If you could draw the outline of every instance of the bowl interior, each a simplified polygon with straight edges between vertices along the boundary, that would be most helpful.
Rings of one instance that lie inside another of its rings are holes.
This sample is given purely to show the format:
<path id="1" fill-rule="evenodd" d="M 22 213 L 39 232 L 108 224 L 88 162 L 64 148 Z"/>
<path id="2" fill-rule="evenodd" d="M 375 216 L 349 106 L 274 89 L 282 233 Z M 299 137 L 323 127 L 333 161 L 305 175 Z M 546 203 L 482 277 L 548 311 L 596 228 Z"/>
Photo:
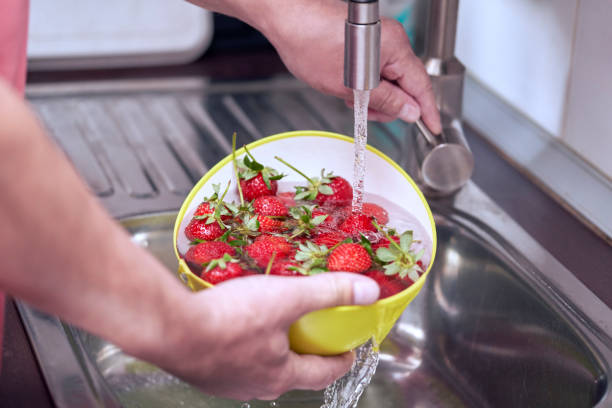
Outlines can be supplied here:
<path id="1" fill-rule="evenodd" d="M 248 145 L 248 149 L 259 162 L 288 175 L 279 182 L 279 191 L 294 191 L 292 186 L 307 183 L 302 177 L 273 157 L 278 156 L 290 163 L 309 176 L 318 176 L 323 168 L 352 182 L 354 150 L 353 139 L 333 133 L 314 131 L 284 133 L 261 139 Z M 426 264 L 430 264 L 435 252 L 435 227 L 432 214 L 423 196 L 411 178 L 394 162 L 378 150 L 368 146 L 366 153 L 365 192 L 385 198 L 385 208 L 389 209 L 392 226 L 394 210 L 408 211 L 414 218 L 415 237 L 428 243 L 423 259 Z M 198 205 L 205 198 L 213 194 L 213 184 L 220 184 L 223 190 L 230 179 L 231 185 L 224 201 L 239 201 L 231 154 L 213 167 L 196 185 L 186 199 L 179 213 L 174 234 L 174 244 L 178 257 L 189 249 L 189 241 L 182 232 L 190 221 Z M 243 157 L 244 149 L 239 149 L 236 153 L 237 158 Z"/>

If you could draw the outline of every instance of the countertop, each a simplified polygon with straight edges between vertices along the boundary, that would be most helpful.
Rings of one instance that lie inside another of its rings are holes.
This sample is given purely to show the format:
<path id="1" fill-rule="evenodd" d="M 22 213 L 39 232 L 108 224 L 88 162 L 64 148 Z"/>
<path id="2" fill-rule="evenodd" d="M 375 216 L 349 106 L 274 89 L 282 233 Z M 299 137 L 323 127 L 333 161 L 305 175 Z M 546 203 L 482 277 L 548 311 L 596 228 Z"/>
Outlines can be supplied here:
<path id="1" fill-rule="evenodd" d="M 552 199 L 526 176 L 517 170 L 471 128 L 466 126 L 466 136 L 474 154 L 476 165 L 473 180 L 485 192 L 537 241 L 555 257 L 605 303 L 612 308 L 612 247 L 586 227 L 561 205 Z M 81 80 L 139 78 L 186 77 L 200 76 L 223 80 L 254 79 L 285 72 L 282 62 L 273 50 L 261 50 L 249 53 L 208 55 L 196 62 L 182 67 L 162 67 L 116 70 L 52 73 L 30 73 L 28 83 L 60 82 Z M 12 299 L 8 296 L 6 307 L 2 372 L 0 376 L 0 407 L 53 407 L 52 401 L 39 369 L 32 349 Z"/>

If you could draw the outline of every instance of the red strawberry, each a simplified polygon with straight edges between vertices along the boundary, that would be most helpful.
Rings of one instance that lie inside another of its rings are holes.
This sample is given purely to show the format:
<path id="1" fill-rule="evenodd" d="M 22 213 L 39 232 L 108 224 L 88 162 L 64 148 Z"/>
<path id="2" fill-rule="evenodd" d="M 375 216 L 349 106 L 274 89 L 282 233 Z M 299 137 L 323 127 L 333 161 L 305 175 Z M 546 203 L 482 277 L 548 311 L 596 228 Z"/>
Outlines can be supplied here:
<path id="1" fill-rule="evenodd" d="M 203 242 L 191 247 L 184 256 L 186 262 L 200 270 L 203 264 L 222 257 L 226 253 L 233 256 L 235 252 L 234 248 L 225 242 L 217 241 L 211 241 L 207 242 Z"/>
<path id="2" fill-rule="evenodd" d="M 225 268 L 220 267 L 222 266 L 217 266 L 209 271 L 202 273 L 201 278 L 207 281 L 212 284 L 216 284 L 233 278 L 239 277 L 244 275 L 244 271 L 241 266 L 237 263 L 227 263 Z"/>
<path id="3" fill-rule="evenodd" d="M 207 224 L 207 219 L 192 219 L 185 229 L 185 234 L 188 239 L 192 241 L 199 240 L 207 241 L 211 241 L 215 239 L 220 237 L 225 231 L 225 229 L 219 225 L 220 224 L 216 221 Z"/>
<path id="4" fill-rule="evenodd" d="M 292 192 L 281 192 L 283 193 L 278 193 L 277 196 L 283 203 L 287 207 L 292 207 L 296 206 L 295 198 L 294 200 L 295 194 Z"/>
<path id="5" fill-rule="evenodd" d="M 278 184 L 276 180 L 270 180 L 270 188 L 268 188 L 260 172 L 256 176 L 248 180 L 240 179 L 240 185 L 242 190 L 243 196 L 245 200 L 249 201 L 253 200 L 258 197 L 270 195 L 275 195 L 278 188 Z"/>
<path id="6" fill-rule="evenodd" d="M 366 215 L 372 217 L 376 219 L 379 225 L 387 224 L 389 221 L 389 216 L 387 211 L 382 207 L 378 205 L 373 203 L 365 202 L 362 206 L 362 212 Z"/>
<path id="7" fill-rule="evenodd" d="M 272 266 L 270 272 L 271 275 L 288 276 L 306 276 L 295 270 L 289 269 L 289 268 L 298 266 L 296 262 L 289 259 L 285 259 L 280 261 L 275 261 Z"/>
<path id="8" fill-rule="evenodd" d="M 371 266 L 371 260 L 369 254 L 361 245 L 353 243 L 344 243 L 346 244 L 341 244 L 332 251 L 327 260 L 327 264 L 329 271 L 364 272 Z"/>
<path id="9" fill-rule="evenodd" d="M 269 216 L 258 215 L 257 217 L 260 226 L 259 229 L 260 232 L 280 232 L 283 228 L 283 221 L 268 217 Z"/>
<path id="10" fill-rule="evenodd" d="M 339 176 L 333 177 L 328 185 L 334 192 L 330 195 L 320 193 L 316 195 L 316 200 L 319 205 L 330 204 L 336 206 L 345 206 L 351 204 L 353 197 L 353 190 L 351 184 L 345 179 Z"/>
<path id="11" fill-rule="evenodd" d="M 262 268 L 266 268 L 273 254 L 276 254 L 276 258 L 281 258 L 286 257 L 293 252 L 293 247 L 285 238 L 271 235 L 260 235 L 255 239 L 253 243 L 246 247 L 246 250 L 249 256 L 254 259 L 257 265 Z"/>
<path id="12" fill-rule="evenodd" d="M 372 222 L 372 218 L 364 214 L 357 213 L 353 213 L 347 217 L 345 221 L 339 226 L 340 230 L 352 235 L 357 236 L 361 233 L 369 231 L 376 231 L 376 229 Z"/>
<path id="13" fill-rule="evenodd" d="M 205 215 L 209 215 L 214 214 L 214 210 L 211 206 L 209 202 L 202 202 L 197 208 L 193 216 L 196 217 L 201 217 Z M 220 216 L 221 220 L 227 220 L 231 218 L 231 216 L 229 215 L 222 215 Z"/>
<path id="14" fill-rule="evenodd" d="M 214 213 L 214 211 L 211 207 L 209 203 L 210 202 L 202 202 L 197 208 L 194 214 L 194 218 L 196 216 L 201 216 Z"/>
<path id="15" fill-rule="evenodd" d="M 380 294 L 379 299 L 382 299 L 391 296 L 400 292 L 411 285 L 398 279 L 394 276 L 389 276 L 385 275 L 383 271 L 379 270 L 372 270 L 365 273 L 365 275 L 375 280 L 378 284 L 380 288 Z"/>
<path id="16" fill-rule="evenodd" d="M 332 231 L 328 232 L 323 232 L 317 235 L 312 241 L 319 246 L 324 245 L 328 248 L 330 248 L 347 238 L 346 234 L 339 231 Z"/>
<path id="17" fill-rule="evenodd" d="M 283 202 L 279 198 L 275 196 L 262 196 L 256 198 L 253 203 L 254 211 L 257 214 L 267 216 L 287 216 L 288 212 L 287 208 Z"/>
<path id="18" fill-rule="evenodd" d="M 386 238 L 382 237 L 378 242 L 372 244 L 372 249 L 375 253 L 378 248 L 384 247 L 388 248 L 390 245 L 390 241 Z M 399 244 L 400 240 L 401 239 L 397 236 L 392 236 L 391 238 L 396 242 Z"/>
<path id="19" fill-rule="evenodd" d="M 314 218 L 321 215 L 327 215 L 327 216 L 323 222 L 324 223 L 319 224 L 319 227 L 327 228 L 329 229 L 336 228 L 338 224 L 338 220 L 336 216 L 333 214 L 323 209 L 319 208 L 315 208 L 312 212 L 312 218 Z"/>

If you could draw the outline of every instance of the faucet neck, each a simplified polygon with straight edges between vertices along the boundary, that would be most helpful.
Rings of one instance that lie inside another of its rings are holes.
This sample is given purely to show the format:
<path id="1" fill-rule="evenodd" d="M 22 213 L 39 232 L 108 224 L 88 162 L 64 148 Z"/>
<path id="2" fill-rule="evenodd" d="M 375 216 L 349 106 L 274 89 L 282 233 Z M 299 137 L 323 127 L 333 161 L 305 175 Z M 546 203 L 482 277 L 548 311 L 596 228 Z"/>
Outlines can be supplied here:
<path id="1" fill-rule="evenodd" d="M 376 24 L 380 19 L 378 1 L 374 0 L 370 1 L 362 1 L 348 0 L 348 17 L 347 21 L 352 24 Z"/>
<path id="2" fill-rule="evenodd" d="M 380 47 L 381 25 L 379 14 L 378 0 L 348 0 L 348 17 L 345 23 L 344 85 L 354 90 L 370 90 L 376 88 L 380 81 Z"/>
<path id="3" fill-rule="evenodd" d="M 429 18 L 426 38 L 425 53 L 426 58 L 433 58 L 448 61 L 454 57 L 458 14 L 458 6 L 459 0 L 430 0 Z"/>

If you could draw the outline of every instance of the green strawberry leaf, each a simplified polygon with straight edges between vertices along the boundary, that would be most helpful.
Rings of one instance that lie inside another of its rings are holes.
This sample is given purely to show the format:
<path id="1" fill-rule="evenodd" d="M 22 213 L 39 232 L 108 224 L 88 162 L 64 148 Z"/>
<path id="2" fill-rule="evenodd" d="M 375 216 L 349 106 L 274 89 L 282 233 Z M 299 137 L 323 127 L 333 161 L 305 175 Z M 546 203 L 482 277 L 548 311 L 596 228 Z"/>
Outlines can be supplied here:
<path id="1" fill-rule="evenodd" d="M 328 218 L 328 215 L 326 214 L 324 215 L 320 215 L 313 218 L 312 219 L 312 224 L 314 224 L 316 226 L 320 225 L 322 223 Z"/>
<path id="2" fill-rule="evenodd" d="M 393 263 L 386 265 L 383 267 L 385 271 L 385 275 L 395 275 L 399 273 L 401 269 L 401 267 L 398 263 L 394 262 Z"/>
<path id="3" fill-rule="evenodd" d="M 413 237 L 412 231 L 405 231 L 400 237 L 400 245 L 401 249 L 405 252 L 409 252 L 410 250 L 410 246 L 412 245 Z"/>
<path id="4" fill-rule="evenodd" d="M 384 247 L 379 247 L 376 252 L 376 256 L 383 262 L 392 262 L 396 260 L 397 256 L 388 248 Z"/>
<path id="5" fill-rule="evenodd" d="M 331 195 L 334 193 L 332 188 L 327 185 L 323 184 L 318 187 L 318 191 L 322 194 L 327 195 Z"/>

